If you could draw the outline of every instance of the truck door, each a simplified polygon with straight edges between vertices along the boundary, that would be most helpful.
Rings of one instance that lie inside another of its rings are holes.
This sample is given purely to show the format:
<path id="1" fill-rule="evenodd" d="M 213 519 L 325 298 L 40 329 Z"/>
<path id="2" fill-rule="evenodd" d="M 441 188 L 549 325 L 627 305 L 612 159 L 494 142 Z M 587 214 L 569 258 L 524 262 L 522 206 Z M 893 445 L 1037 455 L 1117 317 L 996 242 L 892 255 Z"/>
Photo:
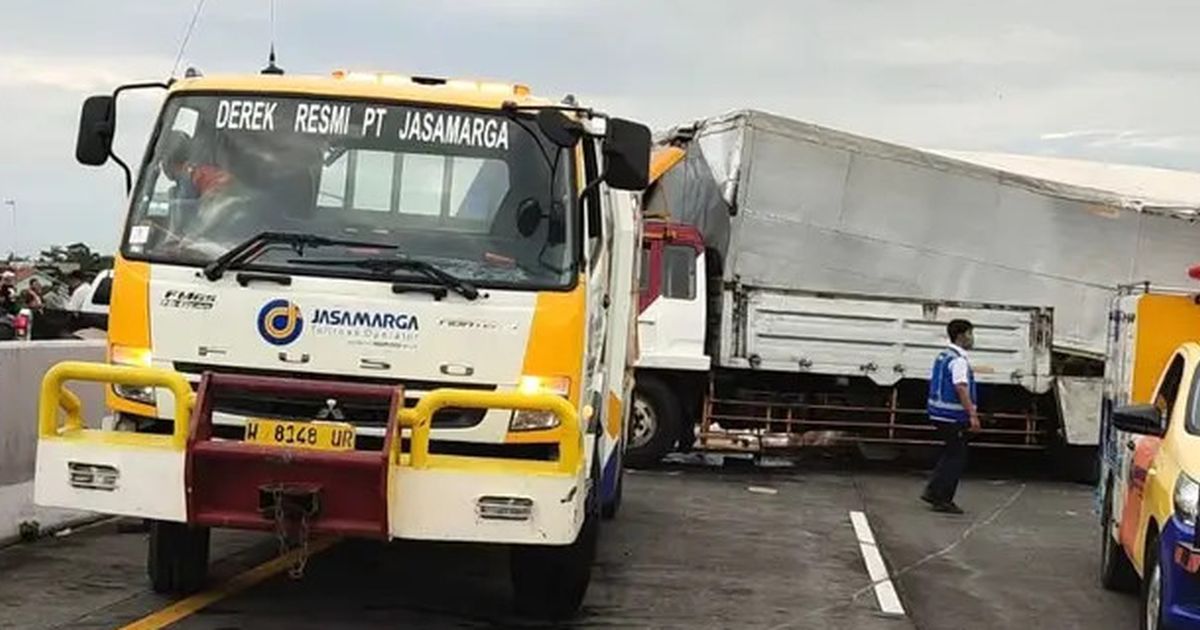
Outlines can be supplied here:
<path id="1" fill-rule="evenodd" d="M 639 302 L 638 332 L 643 345 L 643 361 L 638 365 L 663 369 L 705 370 L 709 367 L 704 346 L 706 325 L 705 268 L 706 259 L 703 250 L 688 240 L 672 240 L 669 230 L 664 237 L 646 239 L 642 252 L 642 272 Z"/>
<path id="2" fill-rule="evenodd" d="M 1119 540 L 1131 557 L 1140 557 L 1140 525 L 1143 515 L 1143 502 L 1149 470 L 1157 455 L 1162 439 L 1156 436 L 1139 436 L 1119 431 L 1117 448 L 1121 449 L 1120 483 L 1115 484 L 1117 494 L 1114 505 L 1120 506 Z M 1152 401 L 1167 420 L 1168 426 L 1175 421 L 1176 403 L 1184 373 L 1185 361 L 1182 355 L 1176 354 L 1162 377 Z"/>
<path id="3" fill-rule="evenodd" d="M 592 405 L 594 421 L 603 418 L 603 407 L 605 386 L 604 379 L 605 372 L 602 368 L 611 297 L 610 291 L 610 261 L 612 232 L 613 228 L 610 203 L 605 203 L 607 196 L 611 193 L 603 183 L 592 189 L 583 199 L 585 239 L 585 253 L 587 265 L 587 318 L 588 322 L 581 396 L 583 403 Z M 589 182 L 595 180 L 599 175 L 601 159 L 597 142 L 588 137 L 583 143 L 585 179 Z"/>

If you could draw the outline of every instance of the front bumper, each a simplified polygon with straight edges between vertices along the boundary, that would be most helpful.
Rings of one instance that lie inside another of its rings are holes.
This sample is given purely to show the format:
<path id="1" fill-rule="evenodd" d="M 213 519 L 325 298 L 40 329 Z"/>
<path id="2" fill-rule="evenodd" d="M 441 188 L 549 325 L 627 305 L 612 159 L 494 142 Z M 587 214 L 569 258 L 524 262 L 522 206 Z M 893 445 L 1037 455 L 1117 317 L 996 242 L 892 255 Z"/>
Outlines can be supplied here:
<path id="1" fill-rule="evenodd" d="M 261 505 L 264 489 L 286 486 L 318 496 L 320 508 L 309 521 L 310 532 L 367 537 L 522 544 L 568 544 L 574 541 L 583 523 L 587 491 L 586 458 L 582 456 L 583 435 L 575 409 L 562 397 L 549 394 L 440 389 L 426 393 L 414 407 L 405 407 L 403 388 L 383 386 L 213 374 L 206 374 L 197 393 L 180 374 L 167 370 L 66 362 L 51 369 L 44 378 L 39 411 L 39 436 L 35 500 L 41 505 L 218 527 L 270 530 L 277 524 Z M 382 450 L 330 452 L 267 446 L 213 437 L 212 422 L 214 393 L 231 389 L 268 394 L 312 395 L 384 399 L 392 404 Z M 554 412 L 561 425 L 555 461 L 505 459 L 430 453 L 431 418 L 440 409 L 453 407 Z M 175 400 L 173 433 L 158 435 L 86 429 L 79 400 L 63 384 L 76 380 L 165 388 Z"/>
<path id="2" fill-rule="evenodd" d="M 1159 554 L 1163 561 L 1163 602 L 1164 614 L 1169 627 L 1184 629 L 1200 629 L 1200 547 L 1196 543 L 1194 528 L 1172 517 L 1161 534 Z"/>

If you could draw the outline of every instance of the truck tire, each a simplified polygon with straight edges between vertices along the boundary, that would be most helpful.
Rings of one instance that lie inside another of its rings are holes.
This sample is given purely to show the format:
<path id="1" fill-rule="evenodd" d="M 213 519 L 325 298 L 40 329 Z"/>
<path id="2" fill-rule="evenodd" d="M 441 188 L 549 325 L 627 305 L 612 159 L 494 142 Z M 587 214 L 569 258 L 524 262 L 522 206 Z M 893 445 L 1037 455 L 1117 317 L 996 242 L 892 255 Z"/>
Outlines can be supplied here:
<path id="1" fill-rule="evenodd" d="M 195 592 L 202 588 L 208 576 L 210 541 L 210 529 L 200 527 L 190 527 L 184 523 L 153 521 L 150 525 L 149 544 L 147 562 L 148 573 L 153 591 L 162 594 L 187 594 Z"/>
<path id="2" fill-rule="evenodd" d="M 510 572 L 516 610 L 519 615 L 546 621 L 565 620 L 575 615 L 581 606 L 589 584 L 598 544 L 600 522 L 600 501 L 598 483 L 592 483 L 585 505 L 585 520 L 575 541 L 569 545 L 559 546 L 537 545 L 517 545 L 512 548 L 510 558 Z M 598 481 L 599 458 L 593 458 L 593 479 Z"/>
<path id="3" fill-rule="evenodd" d="M 1152 532 L 1147 536 L 1145 554 L 1145 577 L 1142 581 L 1140 604 L 1140 629 L 1145 630 L 1171 630 L 1163 615 L 1166 605 L 1164 589 L 1164 569 L 1160 560 L 1158 536 Z"/>
<path id="4" fill-rule="evenodd" d="M 1122 546 L 1115 541 L 1111 533 L 1112 526 L 1111 485 L 1110 483 L 1103 502 L 1101 521 L 1101 553 L 1100 580 L 1102 587 L 1108 590 L 1131 593 L 1137 590 L 1138 578 Z"/>
<path id="5" fill-rule="evenodd" d="M 614 455 L 617 459 L 614 473 L 616 477 L 615 486 L 612 497 L 602 503 L 601 512 L 602 517 L 606 520 L 610 520 L 614 519 L 619 511 L 621 505 L 623 494 L 624 464 L 624 456 L 621 450 L 622 444 L 619 442 L 617 446 L 618 451 Z"/>
<path id="6" fill-rule="evenodd" d="M 1052 459 L 1051 466 L 1056 469 L 1064 480 L 1093 486 L 1099 481 L 1100 469 L 1098 446 L 1060 444 L 1050 449 L 1049 454 Z"/>
<path id="7" fill-rule="evenodd" d="M 634 390 L 629 439 L 626 454 L 630 466 L 637 468 L 655 466 L 671 451 L 679 438 L 682 421 L 681 405 L 678 399 L 664 382 L 651 376 L 639 377 Z"/>

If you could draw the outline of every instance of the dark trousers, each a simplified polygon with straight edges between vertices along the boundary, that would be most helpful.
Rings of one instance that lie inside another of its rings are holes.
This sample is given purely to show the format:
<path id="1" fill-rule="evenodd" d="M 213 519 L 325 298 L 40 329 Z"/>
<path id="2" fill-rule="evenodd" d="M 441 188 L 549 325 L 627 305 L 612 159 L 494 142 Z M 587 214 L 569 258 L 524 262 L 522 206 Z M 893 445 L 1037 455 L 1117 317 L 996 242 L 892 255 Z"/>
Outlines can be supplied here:
<path id="1" fill-rule="evenodd" d="M 953 502 L 959 481 L 965 469 L 967 461 L 967 449 L 966 426 L 961 424 L 934 422 L 938 438 L 945 443 L 939 460 L 925 488 L 925 496 L 936 502 Z"/>

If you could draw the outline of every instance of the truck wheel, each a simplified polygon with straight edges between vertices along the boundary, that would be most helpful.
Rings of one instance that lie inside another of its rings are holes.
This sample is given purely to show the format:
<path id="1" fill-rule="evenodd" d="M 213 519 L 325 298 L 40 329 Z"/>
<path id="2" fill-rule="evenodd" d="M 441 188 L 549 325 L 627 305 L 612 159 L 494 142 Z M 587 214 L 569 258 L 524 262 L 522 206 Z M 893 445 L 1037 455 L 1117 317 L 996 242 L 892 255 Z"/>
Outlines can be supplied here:
<path id="1" fill-rule="evenodd" d="M 1102 510 L 1101 525 L 1101 555 L 1100 580 L 1101 584 L 1105 589 L 1121 592 L 1135 592 L 1138 581 L 1137 576 L 1121 545 L 1114 540 L 1112 535 L 1111 500 L 1111 487 L 1106 493 Z"/>
<path id="2" fill-rule="evenodd" d="M 630 465 L 636 468 L 656 465 L 671 451 L 679 436 L 681 423 L 681 409 L 679 401 L 666 384 L 655 378 L 650 377 L 639 379 L 634 390 L 629 441 L 626 454 Z"/>
<path id="3" fill-rule="evenodd" d="M 590 581 L 591 568 L 595 557 L 598 538 L 597 515 L 588 515 L 575 543 L 564 546 L 518 546 L 513 548 L 511 558 L 511 577 L 518 614 L 542 620 L 562 620 L 573 616 L 581 606 Z"/>
<path id="4" fill-rule="evenodd" d="M 613 495 L 609 500 L 603 502 L 601 509 L 601 515 L 606 520 L 610 520 L 616 517 L 622 501 L 623 493 L 624 463 L 622 454 L 619 449 L 614 456 L 618 458 L 617 460 L 615 473 L 616 477 Z M 621 449 L 621 444 L 618 442 L 617 448 Z"/>
<path id="5" fill-rule="evenodd" d="M 1095 485 L 1099 479 L 1100 469 L 1098 447 L 1094 446 L 1070 445 L 1063 444 L 1049 450 L 1050 455 L 1053 459 L 1052 466 L 1058 469 L 1063 478 L 1072 482 L 1090 485 Z"/>
<path id="6" fill-rule="evenodd" d="M 150 527 L 147 567 L 153 591 L 163 594 L 187 594 L 197 591 L 203 586 L 208 574 L 210 542 L 210 532 L 209 528 L 191 527 L 184 523 L 152 521 Z"/>
<path id="7" fill-rule="evenodd" d="M 1165 606 L 1163 582 L 1163 572 L 1158 551 L 1158 541 L 1156 536 L 1149 536 L 1146 542 L 1145 561 L 1145 578 L 1142 582 L 1141 597 L 1141 630 L 1170 630 L 1163 617 L 1163 610 Z"/>
<path id="8" fill-rule="evenodd" d="M 593 458 L 593 482 L 585 506 L 585 520 L 575 541 L 566 546 L 520 545 L 512 547 L 510 559 L 511 579 L 517 614 L 541 620 L 562 620 L 572 617 L 580 608 L 587 590 L 597 550 L 600 524 L 598 458 Z"/>

